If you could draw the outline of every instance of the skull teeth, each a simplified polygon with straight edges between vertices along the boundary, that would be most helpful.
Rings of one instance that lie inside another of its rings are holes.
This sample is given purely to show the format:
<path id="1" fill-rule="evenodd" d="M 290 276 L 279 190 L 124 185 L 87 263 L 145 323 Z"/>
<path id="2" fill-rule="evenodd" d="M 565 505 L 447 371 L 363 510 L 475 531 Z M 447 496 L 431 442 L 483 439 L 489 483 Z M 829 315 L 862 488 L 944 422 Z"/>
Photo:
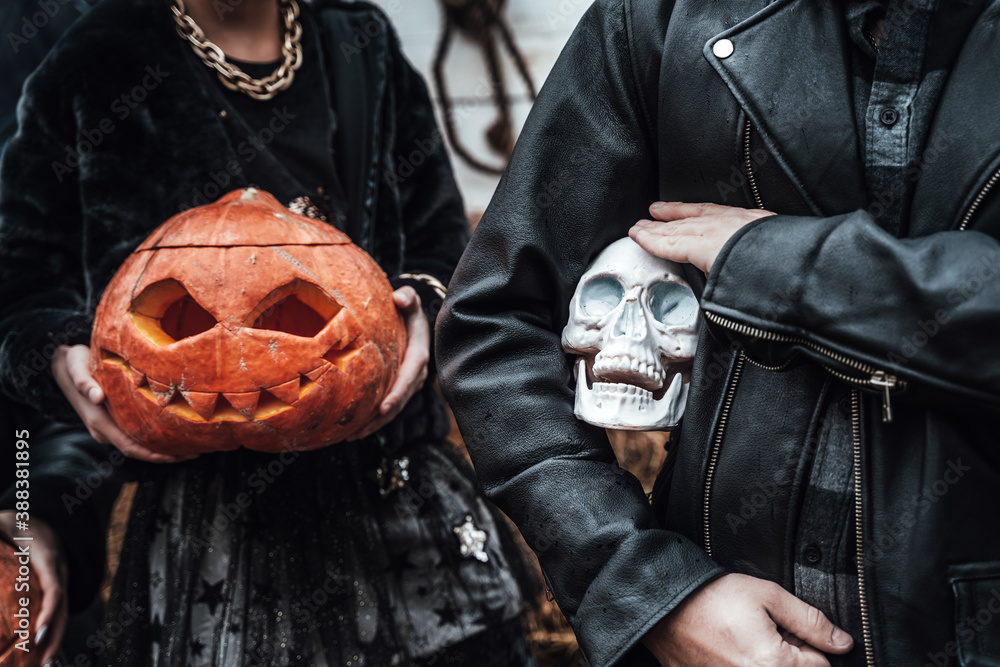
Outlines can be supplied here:
<path id="1" fill-rule="evenodd" d="M 654 359 L 641 360 L 637 357 L 632 357 L 624 355 L 605 357 L 598 355 L 593 366 L 593 375 L 600 380 L 616 381 L 625 384 L 639 384 L 651 391 L 657 391 L 663 387 L 666 376 L 665 370 Z"/>
<path id="2" fill-rule="evenodd" d="M 596 393 L 633 395 L 651 400 L 653 396 L 652 392 L 637 386 L 623 383 L 615 383 L 595 382 L 592 389 Z"/>
<path id="3" fill-rule="evenodd" d="M 688 385 L 684 384 L 681 373 L 674 373 L 671 382 L 660 399 L 656 399 L 654 393 L 642 387 L 626 383 L 596 381 L 590 386 L 587 382 L 585 360 L 579 359 L 577 367 L 577 387 L 574 412 L 581 419 L 595 425 L 607 428 L 634 430 L 655 430 L 672 427 L 677 424 L 683 412 L 688 392 Z"/>

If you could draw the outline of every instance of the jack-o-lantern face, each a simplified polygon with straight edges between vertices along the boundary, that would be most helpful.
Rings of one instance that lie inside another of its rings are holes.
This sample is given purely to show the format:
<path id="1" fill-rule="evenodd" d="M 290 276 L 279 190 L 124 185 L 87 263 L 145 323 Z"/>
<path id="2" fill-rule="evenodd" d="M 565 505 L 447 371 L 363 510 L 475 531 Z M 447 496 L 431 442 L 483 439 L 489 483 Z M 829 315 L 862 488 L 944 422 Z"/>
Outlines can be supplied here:
<path id="1" fill-rule="evenodd" d="M 314 449 L 347 438 L 370 422 L 394 378 L 405 341 L 405 329 L 393 304 L 391 287 L 377 264 L 343 234 L 327 224 L 289 212 L 267 193 L 249 189 L 228 194 L 216 203 L 182 213 L 163 224 L 128 258 L 107 288 L 97 311 L 92 340 L 93 374 L 106 393 L 110 414 L 129 436 L 153 450 L 168 453 L 219 451 L 242 447 L 263 451 Z"/>

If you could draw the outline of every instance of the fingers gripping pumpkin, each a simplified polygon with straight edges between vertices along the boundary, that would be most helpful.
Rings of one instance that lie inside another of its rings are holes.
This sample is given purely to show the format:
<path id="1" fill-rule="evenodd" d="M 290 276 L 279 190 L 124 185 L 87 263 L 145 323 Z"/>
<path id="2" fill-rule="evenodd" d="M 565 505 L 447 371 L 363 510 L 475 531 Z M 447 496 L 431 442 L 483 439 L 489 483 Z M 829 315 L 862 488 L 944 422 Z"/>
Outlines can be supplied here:
<path id="1" fill-rule="evenodd" d="M 375 262 L 333 226 L 288 211 L 267 193 L 249 189 L 229 193 L 214 204 L 186 211 L 167 221 L 130 255 L 108 286 L 96 313 L 91 346 L 94 377 L 106 392 L 109 413 L 126 433 L 152 450 L 176 454 L 248 448 L 261 451 L 306 450 L 341 441 L 370 422 L 395 377 L 406 336 L 387 278 Z"/>

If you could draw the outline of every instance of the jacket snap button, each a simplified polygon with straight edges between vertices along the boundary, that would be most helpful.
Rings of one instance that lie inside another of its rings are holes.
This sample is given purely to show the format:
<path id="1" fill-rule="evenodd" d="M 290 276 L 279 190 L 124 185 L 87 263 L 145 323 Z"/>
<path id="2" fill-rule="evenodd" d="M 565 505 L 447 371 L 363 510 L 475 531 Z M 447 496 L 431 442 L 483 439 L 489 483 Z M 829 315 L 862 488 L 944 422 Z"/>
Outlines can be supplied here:
<path id="1" fill-rule="evenodd" d="M 815 546 L 808 546 L 804 551 L 804 557 L 807 563 L 814 565 L 820 562 L 822 555 L 820 550 Z"/>
<path id="2" fill-rule="evenodd" d="M 882 110 L 880 114 L 880 119 L 883 124 L 887 126 L 892 126 L 897 122 L 899 115 L 896 109 L 890 107 Z"/>
<path id="3" fill-rule="evenodd" d="M 734 52 L 734 44 L 728 39 L 721 39 L 714 44 L 712 48 L 714 56 L 723 59 L 730 57 Z"/>

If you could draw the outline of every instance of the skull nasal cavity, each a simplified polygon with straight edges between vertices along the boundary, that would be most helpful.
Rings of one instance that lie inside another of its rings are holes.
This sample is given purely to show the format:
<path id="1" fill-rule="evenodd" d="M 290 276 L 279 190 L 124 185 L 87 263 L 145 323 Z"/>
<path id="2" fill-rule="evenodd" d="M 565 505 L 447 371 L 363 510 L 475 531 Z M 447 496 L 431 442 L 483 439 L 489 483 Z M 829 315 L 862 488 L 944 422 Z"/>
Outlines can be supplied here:
<path id="1" fill-rule="evenodd" d="M 623 310 L 617 318 L 613 325 L 612 332 L 612 337 L 629 337 L 637 339 L 645 338 L 646 330 L 645 318 L 642 309 L 637 300 L 631 299 L 625 302 Z"/>

